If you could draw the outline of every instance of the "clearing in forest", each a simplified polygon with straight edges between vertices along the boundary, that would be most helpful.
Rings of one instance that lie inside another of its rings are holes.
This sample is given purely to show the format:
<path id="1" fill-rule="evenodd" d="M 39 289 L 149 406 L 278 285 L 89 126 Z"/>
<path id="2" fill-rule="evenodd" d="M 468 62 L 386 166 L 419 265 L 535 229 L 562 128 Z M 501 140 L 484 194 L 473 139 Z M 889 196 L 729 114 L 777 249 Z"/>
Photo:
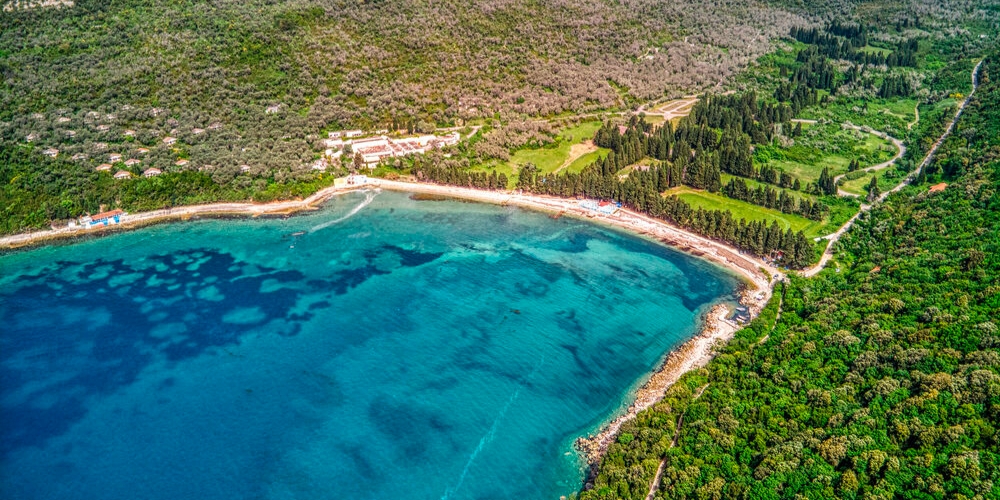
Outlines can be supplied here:
<path id="1" fill-rule="evenodd" d="M 795 232 L 802 231 L 807 237 L 812 238 L 823 235 L 828 233 L 830 228 L 835 227 L 851 216 L 858 209 L 849 207 L 836 207 L 831 214 L 822 221 L 815 221 L 796 215 L 786 214 L 779 211 L 758 206 L 750 203 L 728 198 L 719 193 L 713 193 L 684 186 L 679 186 L 664 192 L 665 196 L 675 195 L 693 207 L 708 210 L 728 210 L 733 216 L 735 220 L 745 219 L 749 221 L 763 221 L 769 223 L 776 221 L 783 230 L 790 228 Z"/>
<path id="2" fill-rule="evenodd" d="M 804 184 L 817 181 L 825 167 L 834 176 L 848 172 L 849 164 L 856 159 L 860 162 L 860 168 L 866 168 L 890 160 L 898 150 L 891 141 L 872 134 L 850 129 L 844 129 L 838 124 L 817 124 L 811 127 L 805 127 L 803 136 L 795 138 L 795 143 L 789 147 L 771 146 L 763 146 L 756 149 L 754 158 L 756 167 L 768 165 L 788 173 L 797 178 Z"/>
<path id="3" fill-rule="evenodd" d="M 508 163 L 512 172 L 516 172 L 520 167 L 530 162 L 536 165 L 542 175 L 566 169 L 573 171 L 574 161 L 581 157 L 602 149 L 594 146 L 592 140 L 596 132 L 603 124 L 599 121 L 587 121 L 565 128 L 559 132 L 556 144 L 535 148 L 523 149 L 514 153 Z"/>

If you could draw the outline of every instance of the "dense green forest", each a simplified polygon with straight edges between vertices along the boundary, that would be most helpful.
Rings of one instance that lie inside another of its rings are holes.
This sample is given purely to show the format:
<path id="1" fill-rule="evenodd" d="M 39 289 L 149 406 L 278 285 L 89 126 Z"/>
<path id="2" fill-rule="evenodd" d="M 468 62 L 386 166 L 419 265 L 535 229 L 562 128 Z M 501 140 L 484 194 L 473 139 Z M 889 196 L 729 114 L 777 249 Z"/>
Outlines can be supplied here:
<path id="1" fill-rule="evenodd" d="M 1000 354 L 1000 156 L 1000 81 L 1000 57 L 994 53 L 983 64 L 980 89 L 923 180 L 950 184 L 942 193 L 927 193 L 927 184 L 913 185 L 864 215 L 839 244 L 836 263 L 814 279 L 793 278 L 777 292 L 762 314 L 738 334 L 705 369 L 690 373 L 668 391 L 664 400 L 626 425 L 602 462 L 592 488 L 580 494 L 580 498 L 645 498 L 662 459 L 666 467 L 655 498 L 888 498 L 1000 498 Z"/>

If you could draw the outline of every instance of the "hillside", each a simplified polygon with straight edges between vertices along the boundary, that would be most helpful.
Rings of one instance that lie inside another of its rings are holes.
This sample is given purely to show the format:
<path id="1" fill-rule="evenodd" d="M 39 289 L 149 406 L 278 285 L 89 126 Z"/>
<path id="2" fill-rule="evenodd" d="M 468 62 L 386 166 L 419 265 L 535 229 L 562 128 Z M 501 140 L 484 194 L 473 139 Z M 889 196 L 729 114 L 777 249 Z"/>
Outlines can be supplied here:
<path id="1" fill-rule="evenodd" d="M 1000 286 L 1000 169 L 997 162 L 1000 88 L 995 79 L 1000 69 L 995 52 L 983 65 L 980 89 L 922 181 L 948 183 L 943 192 L 929 193 L 926 184 L 905 189 L 862 218 L 840 244 L 837 265 L 812 279 L 794 278 L 753 323 L 739 334 L 704 371 L 694 372 L 668 391 L 664 401 L 624 429 L 604 460 L 593 488 L 579 498 L 660 498 L 997 498 L 1000 493 L 1000 448 L 996 425 L 1000 415 L 1000 359 L 997 354 Z M 654 482 L 662 458 L 662 477 Z"/>

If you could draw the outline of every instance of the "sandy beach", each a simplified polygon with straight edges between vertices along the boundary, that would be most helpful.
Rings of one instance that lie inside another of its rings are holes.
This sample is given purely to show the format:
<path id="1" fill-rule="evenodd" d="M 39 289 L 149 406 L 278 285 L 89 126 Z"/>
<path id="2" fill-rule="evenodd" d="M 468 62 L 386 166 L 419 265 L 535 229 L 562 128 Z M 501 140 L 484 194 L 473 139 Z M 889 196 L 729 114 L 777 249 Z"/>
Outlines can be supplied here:
<path id="1" fill-rule="evenodd" d="M 742 292 L 739 302 L 749 309 L 751 318 L 755 317 L 770 299 L 774 283 L 785 278 L 779 270 L 728 245 L 702 237 L 653 218 L 629 210 L 621 209 L 613 215 L 604 215 L 582 207 L 576 200 L 543 196 L 479 190 L 429 184 L 381 180 L 380 188 L 459 198 L 483 202 L 515 206 L 577 217 L 626 229 L 723 266 L 744 278 L 748 285 Z M 715 356 L 715 347 L 729 341 L 740 327 L 727 319 L 731 313 L 725 305 L 716 304 L 706 316 L 700 333 L 668 354 L 646 382 L 634 393 L 634 400 L 625 411 L 602 426 L 597 434 L 579 438 L 575 444 L 591 466 L 597 464 L 615 438 L 622 425 L 661 400 L 667 389 L 689 371 L 703 367 Z"/>
<path id="2" fill-rule="evenodd" d="M 63 239 L 87 236 L 108 234 L 125 229 L 133 229 L 171 220 L 185 220 L 198 216 L 241 216 L 284 215 L 306 210 L 315 210 L 324 202 L 334 196 L 359 189 L 365 186 L 332 186 L 323 189 L 304 199 L 269 203 L 220 203 L 186 206 L 136 213 L 130 213 L 118 224 L 87 229 L 81 226 L 44 230 L 0 237 L 0 249 L 14 249 L 32 246 Z"/>
<path id="3" fill-rule="evenodd" d="M 337 195 L 361 189 L 384 189 L 520 207 L 565 216 L 571 216 L 624 229 L 720 265 L 741 276 L 747 284 L 741 295 L 740 302 L 749 309 L 751 318 L 756 316 L 770 298 L 774 283 L 784 278 L 779 270 L 728 245 L 697 235 L 656 219 L 625 209 L 606 215 L 581 207 L 577 200 L 422 183 L 373 179 L 371 184 L 328 187 L 305 199 L 264 204 L 246 203 L 221 203 L 172 208 L 128 215 L 121 224 L 95 229 L 65 228 L 0 237 L 0 248 L 11 249 L 41 244 L 59 239 L 110 233 L 117 230 L 135 228 L 169 220 L 184 220 L 197 216 L 251 216 L 289 214 L 300 211 L 317 209 L 323 202 Z M 714 356 L 716 346 L 727 342 L 740 327 L 727 319 L 731 313 L 725 305 L 717 304 L 706 316 L 700 333 L 667 355 L 643 386 L 637 390 L 627 410 L 606 423 L 597 434 L 577 440 L 576 445 L 591 465 L 597 464 L 622 425 L 661 400 L 666 390 L 688 371 L 705 366 Z"/>

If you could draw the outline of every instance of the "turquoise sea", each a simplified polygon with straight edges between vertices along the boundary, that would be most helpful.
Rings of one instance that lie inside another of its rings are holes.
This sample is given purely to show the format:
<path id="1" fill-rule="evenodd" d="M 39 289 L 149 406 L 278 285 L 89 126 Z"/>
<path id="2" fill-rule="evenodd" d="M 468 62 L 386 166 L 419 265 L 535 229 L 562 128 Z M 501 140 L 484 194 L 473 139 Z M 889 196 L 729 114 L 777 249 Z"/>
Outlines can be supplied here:
<path id="1" fill-rule="evenodd" d="M 520 209 L 454 201 L 414 201 L 407 194 L 366 192 L 340 196 L 315 213 L 275 219 L 202 220 L 170 224 L 0 256 L 0 499 L 347 498 L 351 499 L 555 499 L 581 487 L 584 469 L 571 444 L 612 416 L 665 353 L 694 334 L 700 317 L 713 303 L 732 299 L 738 280 L 707 263 L 623 233 L 566 217 L 559 219 Z"/>

